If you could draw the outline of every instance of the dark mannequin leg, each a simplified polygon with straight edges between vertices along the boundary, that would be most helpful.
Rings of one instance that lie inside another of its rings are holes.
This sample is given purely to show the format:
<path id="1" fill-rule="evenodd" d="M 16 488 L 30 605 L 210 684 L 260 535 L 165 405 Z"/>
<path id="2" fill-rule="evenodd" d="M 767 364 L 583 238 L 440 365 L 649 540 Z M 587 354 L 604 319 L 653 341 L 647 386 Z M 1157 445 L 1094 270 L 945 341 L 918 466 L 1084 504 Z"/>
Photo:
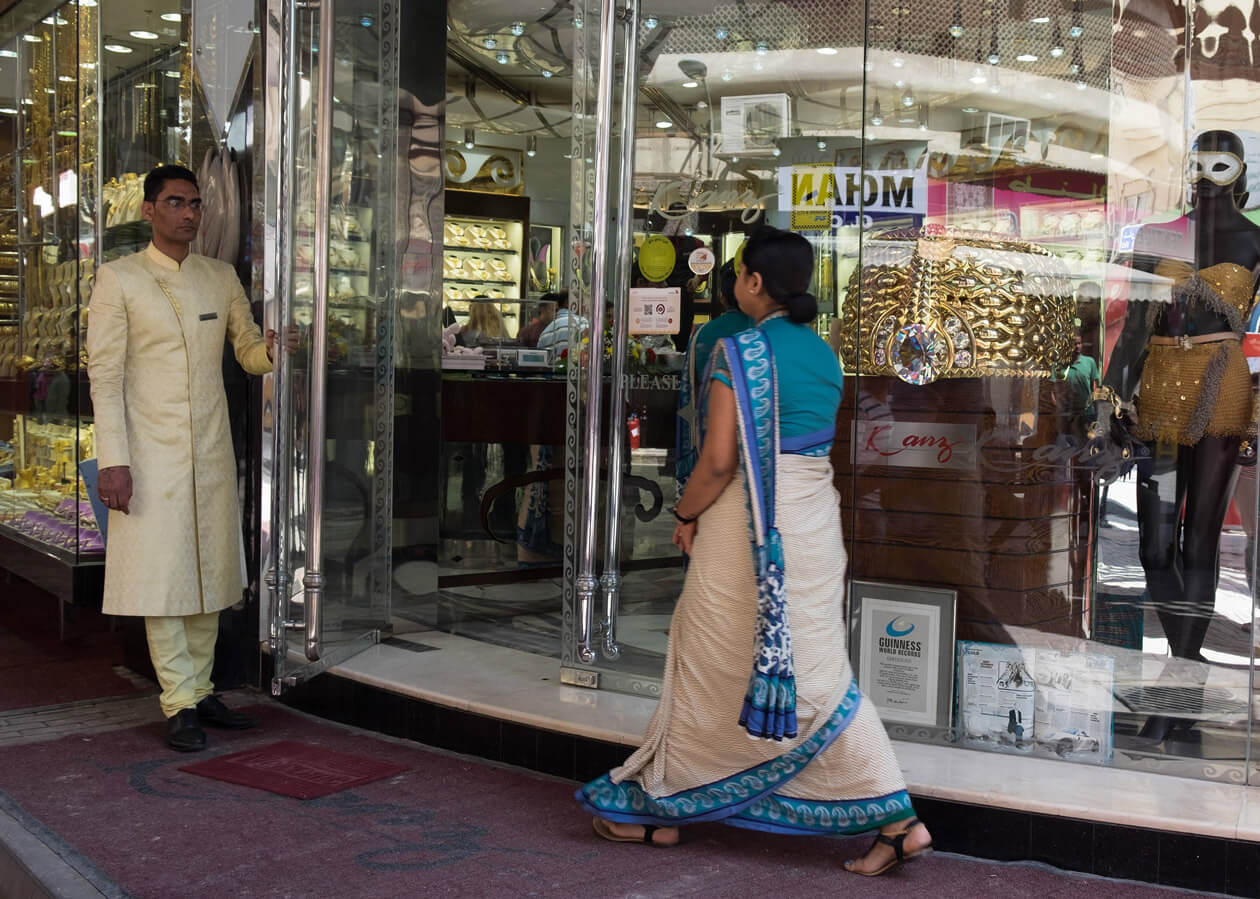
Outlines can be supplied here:
<path id="1" fill-rule="evenodd" d="M 1148 595 L 1171 645 L 1183 626 L 1179 611 L 1184 593 L 1179 548 L 1180 512 L 1186 489 L 1184 456 L 1186 448 L 1152 445 L 1152 457 L 1139 463 L 1137 470 L 1137 515 L 1139 527 L 1139 555 L 1146 577 Z"/>

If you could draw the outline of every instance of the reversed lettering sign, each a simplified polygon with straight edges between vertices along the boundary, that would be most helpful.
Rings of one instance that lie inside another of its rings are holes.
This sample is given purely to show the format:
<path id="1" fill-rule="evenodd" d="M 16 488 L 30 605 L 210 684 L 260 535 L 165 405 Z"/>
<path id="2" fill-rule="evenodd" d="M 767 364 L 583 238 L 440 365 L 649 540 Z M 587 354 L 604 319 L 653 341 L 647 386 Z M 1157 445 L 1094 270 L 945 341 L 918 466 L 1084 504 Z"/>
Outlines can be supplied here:
<path id="1" fill-rule="evenodd" d="M 873 421 L 854 421 L 852 460 L 855 465 L 944 469 L 976 469 L 978 464 L 976 425 L 880 419 Z"/>
<path id="2" fill-rule="evenodd" d="M 906 170 L 881 170 L 829 165 L 796 165 L 779 167 L 779 209 L 790 211 L 794 230 L 818 230 L 829 227 L 835 212 L 860 212 L 868 214 L 883 214 L 892 213 L 924 215 L 927 207 L 927 177 L 924 169 Z"/>

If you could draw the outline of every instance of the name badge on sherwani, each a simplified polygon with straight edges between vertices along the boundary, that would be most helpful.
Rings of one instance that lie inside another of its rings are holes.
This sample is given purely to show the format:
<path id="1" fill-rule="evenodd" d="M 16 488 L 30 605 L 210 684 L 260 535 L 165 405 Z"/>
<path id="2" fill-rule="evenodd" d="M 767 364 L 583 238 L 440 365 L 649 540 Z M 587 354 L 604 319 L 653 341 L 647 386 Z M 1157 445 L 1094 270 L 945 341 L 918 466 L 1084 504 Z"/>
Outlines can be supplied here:
<path id="1" fill-rule="evenodd" d="M 201 321 L 207 321 L 214 320 L 218 318 L 217 312 L 211 312 L 207 313 L 203 313 L 199 317 Z"/>

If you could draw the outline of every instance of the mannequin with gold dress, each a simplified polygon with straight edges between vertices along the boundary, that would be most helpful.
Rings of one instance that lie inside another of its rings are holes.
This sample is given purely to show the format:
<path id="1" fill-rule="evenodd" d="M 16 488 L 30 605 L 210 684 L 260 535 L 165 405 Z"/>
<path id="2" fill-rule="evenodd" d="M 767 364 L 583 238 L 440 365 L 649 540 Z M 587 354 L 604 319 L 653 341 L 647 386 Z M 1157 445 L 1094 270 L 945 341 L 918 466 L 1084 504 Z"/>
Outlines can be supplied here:
<path id="1" fill-rule="evenodd" d="M 1151 456 L 1138 462 L 1137 516 L 1139 527 L 1139 553 L 1150 597 L 1168 641 L 1172 657 L 1203 662 L 1201 651 L 1215 605 L 1220 535 L 1235 481 L 1238 460 L 1254 462 L 1254 423 L 1251 382 L 1241 343 L 1260 268 L 1260 228 L 1241 213 L 1238 200 L 1246 177 L 1243 142 L 1231 132 L 1215 130 L 1198 135 L 1191 158 L 1192 209 L 1186 217 L 1168 224 L 1143 226 L 1136 235 L 1131 265 L 1172 286 L 1169 302 L 1131 303 L 1104 381 L 1124 399 L 1136 398 L 1137 413 L 1132 432 L 1150 446 Z M 1194 719 L 1151 715 L 1137 736 L 1151 743 L 1188 738 Z M 1202 705 L 1202 685 L 1186 689 L 1186 706 Z M 1175 666 L 1165 672 L 1183 682 Z"/>

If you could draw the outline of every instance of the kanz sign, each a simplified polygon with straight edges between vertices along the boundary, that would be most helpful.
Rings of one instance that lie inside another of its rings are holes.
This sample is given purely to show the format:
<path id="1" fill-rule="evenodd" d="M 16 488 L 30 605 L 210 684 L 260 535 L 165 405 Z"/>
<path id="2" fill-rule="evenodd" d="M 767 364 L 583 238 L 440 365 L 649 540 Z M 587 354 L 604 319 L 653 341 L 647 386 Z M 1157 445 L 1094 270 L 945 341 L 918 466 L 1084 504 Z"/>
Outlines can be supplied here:
<path id="1" fill-rule="evenodd" d="M 883 420 L 854 421 L 852 460 L 855 465 L 973 470 L 977 468 L 977 434 L 975 425 L 908 421 Z"/>

